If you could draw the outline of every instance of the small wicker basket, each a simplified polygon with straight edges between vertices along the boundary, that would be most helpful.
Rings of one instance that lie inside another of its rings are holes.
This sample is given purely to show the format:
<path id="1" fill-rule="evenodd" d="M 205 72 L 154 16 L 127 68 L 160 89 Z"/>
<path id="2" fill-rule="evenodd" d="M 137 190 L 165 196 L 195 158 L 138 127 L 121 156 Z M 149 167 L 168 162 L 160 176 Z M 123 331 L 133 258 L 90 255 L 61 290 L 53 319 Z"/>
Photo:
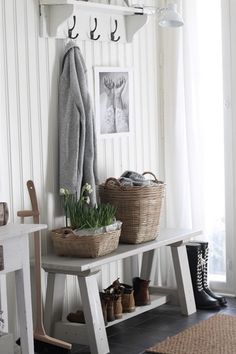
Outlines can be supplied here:
<path id="1" fill-rule="evenodd" d="M 121 230 L 117 230 L 100 234 L 95 235 L 81 236 L 75 235 L 71 229 L 65 228 L 52 230 L 51 234 L 54 248 L 56 254 L 60 256 L 68 256 L 86 258 L 94 258 L 98 257 L 103 256 L 112 252 L 118 247 Z"/>
<path id="2" fill-rule="evenodd" d="M 116 178 L 108 178 L 104 184 L 99 185 L 99 195 L 102 203 L 109 203 L 117 207 L 116 217 L 122 222 L 122 227 L 120 241 L 122 243 L 136 244 L 154 240 L 159 235 L 161 210 L 165 193 L 165 183 L 157 180 L 156 176 L 150 172 L 144 172 L 143 175 L 150 174 L 154 177 L 153 184 L 150 186 L 123 186 Z"/>

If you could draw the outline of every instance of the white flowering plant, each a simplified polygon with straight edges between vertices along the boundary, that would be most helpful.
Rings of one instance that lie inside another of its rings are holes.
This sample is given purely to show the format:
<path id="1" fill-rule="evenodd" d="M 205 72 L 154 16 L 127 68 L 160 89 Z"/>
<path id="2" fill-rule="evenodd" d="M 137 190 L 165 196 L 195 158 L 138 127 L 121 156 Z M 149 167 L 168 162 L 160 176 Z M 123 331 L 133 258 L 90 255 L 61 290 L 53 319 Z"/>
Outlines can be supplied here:
<path id="1" fill-rule="evenodd" d="M 92 194 L 92 187 L 87 183 L 82 187 L 79 199 L 76 194 L 70 194 L 68 190 L 63 188 L 60 189 L 60 194 L 63 195 L 63 200 L 64 208 L 66 216 L 66 227 L 68 227 L 68 217 L 70 221 L 70 227 L 73 229 L 94 229 L 109 225 L 113 223 L 115 219 L 116 208 L 110 204 L 100 204 L 96 206 L 90 206 L 90 199 L 88 194 Z"/>

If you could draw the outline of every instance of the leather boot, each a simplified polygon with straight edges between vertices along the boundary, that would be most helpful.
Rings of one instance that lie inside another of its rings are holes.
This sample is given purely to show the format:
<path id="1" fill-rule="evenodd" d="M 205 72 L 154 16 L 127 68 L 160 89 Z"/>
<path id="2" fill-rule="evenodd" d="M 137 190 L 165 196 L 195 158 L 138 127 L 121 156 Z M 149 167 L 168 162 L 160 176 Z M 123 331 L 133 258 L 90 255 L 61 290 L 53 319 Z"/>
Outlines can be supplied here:
<path id="1" fill-rule="evenodd" d="M 203 288 L 202 259 L 201 245 L 198 243 L 187 243 L 186 246 L 191 276 L 196 306 L 199 309 L 219 309 L 220 306 L 218 301 L 206 293 Z"/>
<path id="2" fill-rule="evenodd" d="M 148 287 L 149 287 L 150 280 L 145 280 L 138 277 L 135 277 L 133 280 L 134 295 L 135 303 L 136 306 L 141 306 L 148 305 L 151 303 L 150 300 L 150 296 Z"/>
<path id="3" fill-rule="evenodd" d="M 127 313 L 134 312 L 135 310 L 135 309 L 134 291 L 132 287 L 126 288 L 128 287 L 125 287 L 122 294 L 122 306 L 124 314 L 126 311 Z"/>
<path id="4" fill-rule="evenodd" d="M 214 293 L 212 291 L 209 287 L 208 282 L 208 257 L 209 253 L 208 242 L 206 242 L 200 241 L 202 242 L 197 242 L 201 245 L 202 255 L 202 261 L 203 281 L 203 288 L 206 293 L 210 296 L 218 300 L 219 304 L 222 306 L 227 306 L 227 301 L 225 297 Z"/>
<path id="5" fill-rule="evenodd" d="M 107 310 L 108 298 L 107 294 L 106 294 L 102 292 L 99 293 L 100 296 L 102 311 L 105 325 L 107 325 Z"/>
<path id="6" fill-rule="evenodd" d="M 120 287 L 121 283 L 119 282 L 119 278 L 117 278 L 110 286 L 103 290 L 107 293 L 112 293 L 112 292 L 116 293 L 118 292 L 119 294 L 120 290 Z"/>
<path id="7" fill-rule="evenodd" d="M 113 299 L 114 297 L 114 315 L 115 319 L 121 319 L 122 317 L 123 308 L 122 307 L 121 294 L 114 294 Z"/>
<path id="8" fill-rule="evenodd" d="M 134 293 L 133 288 L 132 286 L 127 284 L 121 283 L 119 282 L 119 278 L 117 278 L 109 287 L 105 289 L 105 293 L 106 292 L 110 293 L 108 294 L 121 295 L 121 298 L 122 312 L 131 312 L 135 311 Z M 114 310 L 116 314 L 116 309 L 114 309 Z"/>
<path id="9" fill-rule="evenodd" d="M 107 321 L 110 322 L 115 320 L 114 309 L 114 301 L 113 296 L 111 293 L 108 298 L 107 307 Z"/>

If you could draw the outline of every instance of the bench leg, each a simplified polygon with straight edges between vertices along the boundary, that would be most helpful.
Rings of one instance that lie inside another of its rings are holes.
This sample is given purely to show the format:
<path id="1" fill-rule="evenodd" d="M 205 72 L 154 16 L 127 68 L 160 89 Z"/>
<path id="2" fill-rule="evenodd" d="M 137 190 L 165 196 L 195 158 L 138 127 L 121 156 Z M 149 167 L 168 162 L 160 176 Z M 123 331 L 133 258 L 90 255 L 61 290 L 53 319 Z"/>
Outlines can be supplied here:
<path id="1" fill-rule="evenodd" d="M 48 273 L 47 282 L 46 298 L 45 305 L 44 318 L 44 322 L 45 330 L 47 334 L 53 336 L 54 332 L 54 326 L 56 322 L 61 320 L 62 316 L 65 285 L 66 275 L 62 274 Z"/>
<path id="2" fill-rule="evenodd" d="M 142 264 L 140 276 L 140 278 L 147 280 L 151 280 L 152 282 L 154 281 L 155 271 L 156 271 L 157 255 L 158 250 L 156 249 L 155 249 L 143 253 Z"/>
<path id="3" fill-rule="evenodd" d="M 102 311 L 98 287 L 97 283 L 96 274 L 91 274 L 87 276 L 78 276 L 78 280 L 80 289 L 82 303 L 87 329 L 90 347 L 91 353 L 94 354 L 105 354 L 109 353 L 109 348 Z"/>
<path id="4" fill-rule="evenodd" d="M 30 281 L 30 277 L 29 264 L 24 264 L 22 269 L 17 270 L 15 273 L 16 287 L 17 303 L 19 322 L 20 331 L 21 343 L 22 354 L 34 354 L 33 337 L 33 330 L 32 313 L 31 296 Z"/>
<path id="5" fill-rule="evenodd" d="M 171 249 L 174 267 L 175 273 L 180 304 L 183 315 L 190 315 L 196 312 L 196 308 L 192 284 L 187 255 L 186 246 L 182 244 L 171 244 Z"/>
<path id="6" fill-rule="evenodd" d="M 131 275 L 132 279 L 139 276 L 139 259 L 138 255 L 133 255 L 135 256 L 130 257 L 131 263 Z"/>
<path id="7" fill-rule="evenodd" d="M 2 274 L 0 277 L 0 310 L 4 311 L 3 312 L 2 317 L 4 321 L 4 332 L 8 333 L 8 315 L 7 300 L 8 296 L 7 295 L 7 287 L 6 278 L 6 274 Z"/>

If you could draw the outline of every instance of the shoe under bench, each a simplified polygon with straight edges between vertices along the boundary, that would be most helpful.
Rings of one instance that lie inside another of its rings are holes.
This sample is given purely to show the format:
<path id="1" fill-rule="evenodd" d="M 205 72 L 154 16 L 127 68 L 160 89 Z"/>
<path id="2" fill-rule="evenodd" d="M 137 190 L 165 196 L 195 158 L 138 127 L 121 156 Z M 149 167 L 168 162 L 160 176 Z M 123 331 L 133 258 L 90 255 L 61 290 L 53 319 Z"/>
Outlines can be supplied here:
<path id="1" fill-rule="evenodd" d="M 106 264 L 130 257 L 131 257 L 131 267 L 132 277 L 138 276 L 143 279 L 151 279 L 155 265 L 154 259 L 158 248 L 170 245 L 176 279 L 178 296 L 182 314 L 189 315 L 197 311 L 196 309 L 185 243 L 192 238 L 201 234 L 201 230 L 169 229 L 161 229 L 160 234 L 156 240 L 137 245 L 123 244 L 119 244 L 118 248 L 113 252 L 105 256 L 96 258 L 78 258 L 60 257 L 52 254 L 42 257 L 42 268 L 48 273 L 46 294 L 44 323 L 47 334 L 53 335 L 58 338 L 73 343 L 84 344 L 89 345 L 92 354 L 105 354 L 109 353 L 109 346 L 101 306 L 97 281 L 97 276 L 98 268 Z M 79 283 L 82 305 L 86 324 L 74 323 L 61 320 L 62 314 L 66 275 L 76 275 Z M 163 289 L 150 287 L 151 300 L 151 304 L 146 306 L 136 307 L 135 311 L 131 313 L 123 314 L 122 319 L 117 320 L 107 323 L 110 326 L 164 304 L 168 302 L 169 298 L 168 294 L 163 293 Z M 139 272 L 138 255 L 143 253 L 142 262 Z"/>

